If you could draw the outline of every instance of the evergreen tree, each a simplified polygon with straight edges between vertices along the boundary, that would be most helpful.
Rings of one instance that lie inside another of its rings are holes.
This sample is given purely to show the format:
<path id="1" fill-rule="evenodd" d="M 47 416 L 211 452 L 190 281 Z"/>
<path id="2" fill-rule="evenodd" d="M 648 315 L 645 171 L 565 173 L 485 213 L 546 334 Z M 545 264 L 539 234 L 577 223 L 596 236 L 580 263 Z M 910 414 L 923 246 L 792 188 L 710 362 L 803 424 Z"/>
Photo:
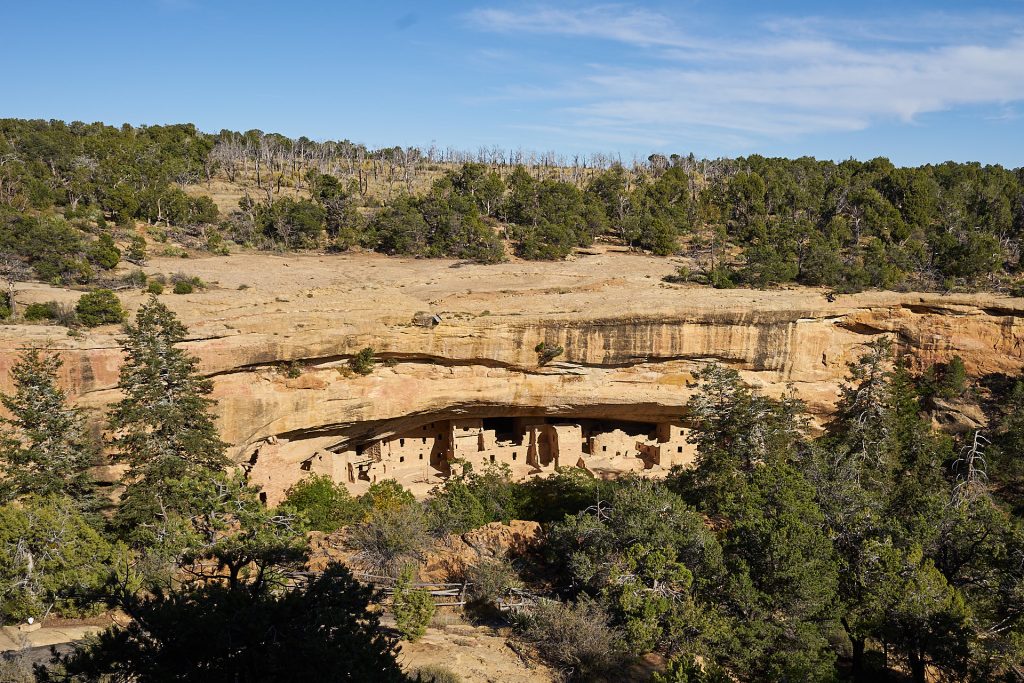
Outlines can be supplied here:
<path id="1" fill-rule="evenodd" d="M 166 306 L 153 297 L 138 310 L 135 323 L 126 325 L 122 346 L 126 358 L 121 370 L 119 386 L 124 396 L 112 409 L 109 420 L 117 460 L 128 463 L 125 479 L 127 486 L 121 509 L 122 523 L 147 523 L 157 514 L 159 505 L 173 505 L 173 501 L 164 498 L 166 481 L 206 471 L 218 471 L 228 464 L 225 454 L 226 444 L 220 440 L 210 412 L 215 402 L 208 397 L 213 384 L 196 371 L 197 360 L 177 345 L 185 339 L 187 329 Z"/>
<path id="2" fill-rule="evenodd" d="M 64 494 L 74 498 L 83 509 L 94 503 L 94 484 L 88 470 L 95 462 L 96 450 L 89 436 L 80 410 L 69 406 L 66 395 L 57 384 L 57 373 L 62 364 L 60 357 L 43 355 L 36 349 L 28 349 L 11 370 L 16 390 L 13 395 L 3 395 L 0 399 L 11 417 L 2 419 L 2 423 L 11 429 L 12 434 L 0 440 L 0 463 L 6 475 L 0 486 L 0 494 L 7 500 L 32 493 L 44 496 Z"/>
<path id="3" fill-rule="evenodd" d="M 233 681 L 246 683 L 298 680 L 401 682 L 408 681 L 395 660 L 396 642 L 380 630 L 379 614 L 368 606 L 379 598 L 372 589 L 356 581 L 345 566 L 333 565 L 307 583 L 279 591 L 254 591 L 247 587 L 212 583 L 175 592 L 157 591 L 150 595 L 129 600 L 124 609 L 132 618 L 125 627 L 116 625 L 92 639 L 76 643 L 70 654 L 55 654 L 49 667 L 37 668 L 37 681 L 137 681 L 141 683 L 161 683 L 173 681 Z"/>

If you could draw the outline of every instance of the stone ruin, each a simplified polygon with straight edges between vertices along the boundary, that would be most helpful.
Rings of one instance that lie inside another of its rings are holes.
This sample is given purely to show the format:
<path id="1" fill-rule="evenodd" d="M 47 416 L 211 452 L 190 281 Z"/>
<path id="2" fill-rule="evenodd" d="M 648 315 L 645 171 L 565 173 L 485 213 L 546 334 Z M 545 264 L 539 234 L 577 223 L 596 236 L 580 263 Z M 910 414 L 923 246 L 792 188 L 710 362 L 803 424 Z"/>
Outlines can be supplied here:
<path id="1" fill-rule="evenodd" d="M 677 423 L 648 423 L 585 419 L 562 419 L 538 417 L 510 418 L 461 418 L 433 421 L 394 435 L 355 444 L 348 443 L 327 445 L 327 439 L 320 439 L 322 447 L 300 461 L 283 478 L 279 469 L 267 480 L 295 482 L 311 473 L 324 474 L 345 485 L 355 496 L 364 492 L 374 483 L 393 478 L 417 495 L 423 495 L 450 476 L 456 462 L 465 461 L 479 472 L 490 465 L 506 465 L 516 479 L 550 474 L 560 467 L 579 467 L 607 480 L 633 471 L 653 475 L 667 473 L 674 465 L 690 465 L 694 459 L 695 447 L 687 441 L 688 429 Z M 287 444 L 276 442 L 267 446 L 277 449 L 287 448 Z M 276 457 L 278 463 L 295 459 Z"/>

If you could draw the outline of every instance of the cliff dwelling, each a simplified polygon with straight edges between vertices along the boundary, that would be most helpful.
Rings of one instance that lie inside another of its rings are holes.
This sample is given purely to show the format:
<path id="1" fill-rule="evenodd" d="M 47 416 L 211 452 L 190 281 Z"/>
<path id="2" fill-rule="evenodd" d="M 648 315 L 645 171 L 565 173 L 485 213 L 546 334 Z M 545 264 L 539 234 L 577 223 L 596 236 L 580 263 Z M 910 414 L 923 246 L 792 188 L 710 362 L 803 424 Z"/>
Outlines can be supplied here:
<path id="1" fill-rule="evenodd" d="M 255 447 L 250 458 L 250 478 L 263 484 L 271 501 L 282 497 L 286 487 L 311 473 L 326 475 L 343 484 L 356 496 L 378 481 L 394 479 L 417 495 L 423 495 L 443 481 L 464 462 L 478 472 L 492 465 L 507 466 L 516 479 L 550 474 L 560 467 L 580 467 L 600 478 L 610 478 L 631 472 L 665 474 L 675 465 L 687 465 L 694 460 L 694 446 L 687 441 L 688 429 L 677 423 L 546 417 L 463 417 L 430 421 L 393 435 L 359 441 L 334 437 L 320 437 L 292 442 L 274 437 Z"/>

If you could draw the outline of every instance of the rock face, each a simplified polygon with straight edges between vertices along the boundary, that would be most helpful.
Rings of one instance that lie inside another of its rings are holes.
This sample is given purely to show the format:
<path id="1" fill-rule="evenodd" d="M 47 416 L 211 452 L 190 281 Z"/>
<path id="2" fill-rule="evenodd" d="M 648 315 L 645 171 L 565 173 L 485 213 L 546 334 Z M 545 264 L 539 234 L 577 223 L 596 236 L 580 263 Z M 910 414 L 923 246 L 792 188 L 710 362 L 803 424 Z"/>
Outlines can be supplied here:
<path id="1" fill-rule="evenodd" d="M 390 258 L 369 254 L 287 257 L 240 255 L 187 261 L 160 259 L 147 266 L 149 273 L 182 271 L 216 284 L 210 291 L 161 297 L 191 329 L 187 349 L 200 358 L 202 370 L 214 379 L 220 430 L 241 463 L 271 436 L 280 440 L 267 471 L 267 484 L 303 476 L 295 469 L 317 449 L 394 435 L 438 419 L 539 416 L 666 422 L 680 420 L 694 372 L 709 361 L 734 366 L 750 384 L 774 395 L 791 388 L 818 417 L 829 413 L 847 366 L 870 340 L 886 334 L 921 367 L 960 354 L 970 374 L 1019 373 L 1024 365 L 1024 301 L 1000 296 L 868 292 L 827 301 L 822 290 L 719 290 L 661 282 L 675 267 L 671 260 L 608 251 L 565 263 L 509 263 L 491 266 Z M 10 389 L 9 369 L 21 347 L 36 345 L 62 354 L 66 386 L 82 405 L 100 409 L 117 398 L 118 329 L 102 327 L 74 340 L 58 327 L 11 325 L 0 327 L 0 389 Z M 37 285 L 21 285 L 16 298 L 21 303 L 53 299 L 74 300 L 78 294 Z M 363 347 L 374 347 L 380 364 L 365 377 L 348 371 L 347 361 Z M 541 342 L 565 352 L 543 365 L 536 349 Z M 441 322 L 429 327 L 413 321 L 424 310 L 438 315 Z M 130 292 L 121 298 L 133 310 L 145 297 Z"/>

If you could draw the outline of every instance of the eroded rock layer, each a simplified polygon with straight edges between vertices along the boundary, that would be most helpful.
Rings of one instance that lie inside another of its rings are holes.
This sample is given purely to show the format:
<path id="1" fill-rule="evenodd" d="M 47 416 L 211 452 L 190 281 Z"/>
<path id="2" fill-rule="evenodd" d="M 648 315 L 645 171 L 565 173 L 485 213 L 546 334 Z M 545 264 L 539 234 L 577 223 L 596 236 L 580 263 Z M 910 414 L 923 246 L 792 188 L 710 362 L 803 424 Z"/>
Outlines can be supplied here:
<path id="1" fill-rule="evenodd" d="M 798 289 L 773 291 L 719 290 L 661 282 L 675 267 L 670 260 L 609 251 L 565 263 L 511 263 L 491 266 L 387 258 L 378 255 L 296 256 L 237 255 L 196 260 L 157 259 L 146 268 L 149 274 L 183 272 L 214 284 L 209 291 L 161 297 L 190 328 L 189 350 L 200 358 L 202 370 L 214 378 L 219 425 L 237 460 L 244 463 L 269 436 L 296 446 L 280 450 L 280 471 L 293 470 L 320 448 L 342 448 L 393 436 L 437 420 L 530 417 L 671 423 L 680 421 L 695 370 L 712 361 L 729 364 L 760 389 L 776 395 L 790 387 L 819 417 L 832 409 L 847 366 L 871 339 L 886 334 L 921 367 L 959 354 L 972 374 L 1019 373 L 1024 362 L 1021 320 L 1024 302 L 1002 296 L 870 292 L 827 300 L 822 290 Z M 10 325 L 0 328 L 0 383 L 9 390 L 9 369 L 19 348 L 33 345 L 59 352 L 65 360 L 64 381 L 79 403 L 98 410 L 117 398 L 118 329 L 101 327 L 76 340 L 59 327 Z M 20 303 L 53 299 L 73 301 L 79 294 L 37 285 L 21 285 L 16 296 Z M 367 377 L 350 373 L 347 363 L 360 348 L 373 347 L 380 363 Z M 145 300 L 140 293 L 120 293 L 129 310 Z M 537 348 L 562 351 L 548 361 Z"/>

